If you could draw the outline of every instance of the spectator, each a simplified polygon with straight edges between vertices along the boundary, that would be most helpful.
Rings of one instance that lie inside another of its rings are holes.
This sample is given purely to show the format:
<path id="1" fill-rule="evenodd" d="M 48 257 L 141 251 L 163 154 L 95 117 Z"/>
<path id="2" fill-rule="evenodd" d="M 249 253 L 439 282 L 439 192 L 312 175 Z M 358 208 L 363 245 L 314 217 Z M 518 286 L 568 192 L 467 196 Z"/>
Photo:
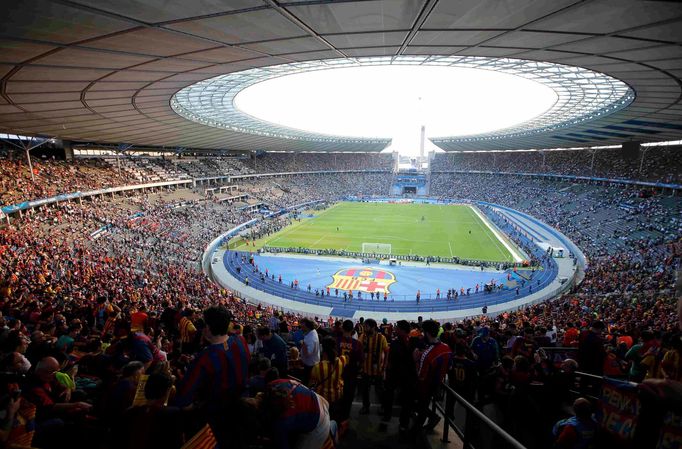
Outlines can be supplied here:
<path id="1" fill-rule="evenodd" d="M 363 365 L 363 352 L 362 343 L 353 337 L 354 329 L 354 323 L 350 320 L 345 320 L 342 324 L 342 334 L 337 337 L 337 353 L 348 358 L 348 362 L 343 371 L 343 379 L 344 387 L 341 410 L 339 420 L 344 421 L 348 419 L 350 415 L 350 411 L 357 387 L 357 380 Z"/>
<path id="2" fill-rule="evenodd" d="M 205 324 L 203 337 L 209 345 L 199 353 L 187 369 L 186 373 L 178 386 L 176 400 L 177 405 L 184 406 L 194 403 L 204 403 L 209 413 L 221 409 L 229 409 L 231 404 L 237 400 L 246 386 L 250 356 L 245 340 L 240 336 L 228 336 L 228 330 L 232 317 L 231 313 L 225 308 L 220 306 L 213 306 L 204 311 L 204 320 Z"/>
<path id="3" fill-rule="evenodd" d="M 499 359 L 499 348 L 496 340 L 490 338 L 490 329 L 487 327 L 481 327 L 478 332 L 478 336 L 473 339 L 471 343 L 471 349 L 475 359 L 477 368 L 480 376 L 485 376 L 492 367 Z"/>
<path id="4" fill-rule="evenodd" d="M 423 321 L 422 328 L 424 335 L 424 348 L 415 350 L 414 356 L 417 367 L 417 402 L 416 407 L 417 415 L 415 419 L 415 430 L 421 430 L 422 426 L 427 430 L 433 430 L 441 419 L 430 407 L 433 398 L 439 390 L 441 385 L 450 366 L 452 352 L 449 347 L 438 339 L 438 335 L 440 327 L 438 323 L 432 320 Z"/>
<path id="5" fill-rule="evenodd" d="M 155 344 L 151 338 L 142 331 L 138 331 L 133 333 L 129 338 L 131 359 L 141 361 L 145 366 L 145 368 L 149 368 L 153 364 L 165 361 L 165 356 Z"/>
<path id="6" fill-rule="evenodd" d="M 182 345 L 182 352 L 191 354 L 195 352 L 196 348 L 196 336 L 197 330 L 194 324 L 195 316 L 195 311 L 191 309 L 186 309 L 182 315 L 178 324 L 178 328 L 180 337 L 180 341 Z"/>
<path id="7" fill-rule="evenodd" d="M 342 408 L 343 390 L 344 386 L 343 375 L 344 368 L 348 363 L 348 356 L 342 355 L 337 357 L 337 348 L 336 341 L 331 337 L 326 337 L 322 340 L 321 347 L 321 361 L 312 368 L 310 379 L 310 387 L 316 392 L 326 399 L 329 405 L 329 412 L 332 419 L 338 421 L 339 417 L 342 417 L 343 412 Z"/>
<path id="8" fill-rule="evenodd" d="M 81 418 L 92 409 L 92 405 L 84 402 L 72 402 L 64 401 L 61 397 L 62 390 L 56 381 L 55 375 L 58 371 L 60 366 L 58 361 L 52 357 L 45 357 L 37 363 L 33 377 L 29 380 L 26 396 L 29 401 L 36 406 L 36 446 L 55 448 L 64 447 L 71 437 L 70 433 L 75 422 Z"/>
<path id="9" fill-rule="evenodd" d="M 180 408 L 165 405 L 172 385 L 172 380 L 165 373 L 155 373 L 150 375 L 145 384 L 144 393 L 147 404 L 132 407 L 124 413 L 120 429 L 114 434 L 120 438 L 118 446 L 133 449 L 166 449 L 180 448 L 184 442 L 183 431 L 185 416 Z"/>
<path id="10" fill-rule="evenodd" d="M 247 396 L 251 398 L 256 397 L 260 393 L 265 392 L 266 382 L 266 374 L 270 371 L 271 367 L 270 359 L 266 358 L 259 358 L 256 364 L 257 368 L 257 373 L 250 377 L 247 383 Z"/>
<path id="11" fill-rule="evenodd" d="M 656 377 L 659 362 L 658 357 L 660 349 L 659 344 L 652 331 L 648 330 L 644 330 L 641 335 L 641 342 L 632 346 L 625 356 L 626 360 L 631 362 L 629 375 L 631 380 L 636 382 L 640 382 L 646 378 L 652 378 Z"/>
<path id="12" fill-rule="evenodd" d="M 57 340 L 56 344 L 56 348 L 66 353 L 72 353 L 78 333 L 80 332 L 81 326 L 72 324 L 68 329 L 68 333 L 60 336 Z"/>
<path id="13" fill-rule="evenodd" d="M 134 313 L 132 313 L 130 317 L 131 323 L 131 332 L 143 332 L 147 325 L 148 315 L 146 312 L 146 306 L 143 304 L 141 304 Z"/>
<path id="14" fill-rule="evenodd" d="M 132 406 L 141 376 L 144 374 L 144 364 L 139 361 L 131 361 L 124 366 L 119 379 L 108 393 L 103 411 L 106 417 L 115 421 L 121 416 L 126 409 Z"/>
<path id="15" fill-rule="evenodd" d="M 602 335 L 605 326 L 603 321 L 595 320 L 592 324 L 589 330 L 583 331 L 580 336 L 579 347 L 579 358 L 578 363 L 585 372 L 597 375 L 601 375 L 603 371 L 603 367 L 605 355 L 604 342 Z"/>
<path id="16" fill-rule="evenodd" d="M 454 357 L 452 359 L 452 365 L 448 377 L 450 387 L 468 401 L 473 403 L 475 399 L 475 389 L 477 382 L 478 373 L 476 367 L 476 363 L 467 356 L 468 353 L 467 348 L 463 343 L 458 343 L 455 347 Z"/>
<path id="17" fill-rule="evenodd" d="M 272 436 L 272 440 L 278 449 L 308 449 L 321 448 L 330 438 L 332 428 L 327 401 L 310 389 L 294 380 L 278 379 L 278 373 L 269 374 L 267 379 L 274 379 L 267 383 L 266 392 L 258 407 L 265 414 L 265 423 Z"/>
<path id="18" fill-rule="evenodd" d="M 386 338 L 378 332 L 376 320 L 372 319 L 368 319 L 364 321 L 364 331 L 360 339 L 364 353 L 363 356 L 363 364 L 361 372 L 360 388 L 363 404 L 359 414 L 368 414 L 370 403 L 370 388 L 373 384 L 379 400 L 383 402 L 383 379 L 386 367 L 387 361 L 388 344 Z"/>
<path id="19" fill-rule="evenodd" d="M 595 442 L 598 425 L 592 416 L 592 404 L 586 399 L 581 397 L 575 400 L 573 404 L 574 416 L 556 423 L 553 429 L 553 433 L 556 439 L 554 446 L 557 449 L 580 449 L 593 447 Z"/>
<path id="20" fill-rule="evenodd" d="M 316 330 L 316 324 L 311 320 L 306 318 L 300 321 L 304 336 L 301 347 L 301 358 L 303 365 L 303 383 L 307 384 L 313 367 L 320 362 L 320 350 L 319 337 Z"/>
<path id="21" fill-rule="evenodd" d="M 386 373 L 386 384 L 383 407 L 383 421 L 390 421 L 393 410 L 393 404 L 396 391 L 398 392 L 398 400 L 401 406 L 399 421 L 399 430 L 404 433 L 409 430 L 410 419 L 413 411 L 416 394 L 417 375 L 415 361 L 413 355 L 416 345 L 409 337 L 410 325 L 406 320 L 396 322 L 395 331 L 395 336 L 391 341 L 389 349 Z"/>
<path id="22" fill-rule="evenodd" d="M 262 347 L 261 351 L 264 357 L 265 357 L 271 361 L 271 366 L 277 368 L 280 374 L 284 379 L 288 373 L 288 347 L 285 341 L 276 333 L 275 333 L 268 327 L 263 326 L 263 327 L 258 328 L 257 333 L 258 338 L 262 343 Z"/>

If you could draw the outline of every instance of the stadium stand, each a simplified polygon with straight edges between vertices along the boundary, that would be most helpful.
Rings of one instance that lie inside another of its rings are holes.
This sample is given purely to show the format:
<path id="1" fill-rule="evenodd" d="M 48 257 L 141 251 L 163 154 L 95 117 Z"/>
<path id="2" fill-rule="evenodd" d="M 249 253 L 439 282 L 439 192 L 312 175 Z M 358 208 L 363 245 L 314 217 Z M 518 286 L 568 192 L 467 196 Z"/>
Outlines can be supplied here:
<path id="1" fill-rule="evenodd" d="M 666 183 L 680 183 L 682 168 L 678 155 L 680 146 L 670 146 L 658 147 L 654 146 L 646 149 L 635 159 L 624 159 L 621 148 L 599 149 L 590 149 L 498 152 L 488 153 L 477 152 L 444 154 L 436 153 L 432 166 L 433 172 L 446 171 L 486 171 L 526 173 L 546 173 L 579 176 L 587 176 L 661 182 Z"/>
<path id="2" fill-rule="evenodd" d="M 0 449 L 681 449 L 682 429 L 682 2 L 666 0 L 191 0 L 17 0 L 2 2 L 0 101 Z M 356 299 L 343 301 L 336 290 L 356 289 Z"/>
<path id="3" fill-rule="evenodd" d="M 75 164 L 58 161 L 32 159 L 35 182 L 31 178 L 30 171 L 25 159 L 6 160 L 0 156 L 0 205 L 10 205 L 33 199 L 38 199 L 81 190 L 89 190 L 107 186 L 128 184 L 136 181 L 138 177 L 125 171 L 120 174 L 110 168 L 107 162 L 95 159 L 89 160 L 82 160 Z"/>
<path id="4" fill-rule="evenodd" d="M 289 153 L 267 153 L 262 156 L 258 156 L 250 162 L 257 172 L 262 173 L 325 170 L 382 170 L 387 171 L 392 169 L 393 159 L 392 154 L 371 154 L 359 152 L 355 153 L 336 153 L 332 154 L 318 153 L 305 153 L 301 154 Z"/>
<path id="5" fill-rule="evenodd" d="M 142 437 L 136 428 L 126 427 L 140 383 L 140 367 L 146 368 L 145 382 L 174 385 L 176 392 L 169 401 L 171 407 L 204 401 L 201 386 L 210 381 L 206 371 L 198 371 L 200 336 L 207 332 L 221 342 L 215 316 L 204 310 L 216 306 L 229 309 L 233 345 L 247 345 L 251 356 L 241 353 L 250 374 L 231 373 L 235 380 L 219 394 L 255 396 L 266 370 L 260 356 L 280 358 L 280 366 L 305 379 L 307 374 L 292 355 L 266 338 L 265 327 L 286 344 L 306 347 L 309 331 L 320 335 L 323 367 L 345 352 L 342 323 L 327 317 L 306 317 L 248 303 L 207 280 L 199 266 L 204 245 L 229 227 L 261 216 L 261 212 L 240 210 L 244 202 L 225 203 L 207 199 L 200 187 L 152 193 L 133 191 L 115 198 L 95 197 L 29 210 L 0 230 L 0 287 L 2 367 L 6 390 L 18 380 L 22 392 L 7 406 L 9 415 L 19 417 L 5 438 L 8 443 L 27 441 L 37 447 L 101 447 L 115 447 L 97 436 L 113 430 L 117 448 Z M 656 379 L 680 380 L 680 333 L 675 309 L 674 276 L 680 264 L 680 197 L 657 195 L 641 198 L 638 189 L 497 175 L 439 172 L 431 177 L 432 196 L 486 200 L 527 212 L 559 228 L 583 249 L 590 260 L 583 283 L 563 297 L 493 317 L 483 316 L 452 323 L 442 323 L 441 339 L 457 357 L 454 369 L 468 369 L 466 382 L 450 371 L 449 385 L 529 448 L 550 446 L 552 424 L 563 417 L 576 389 L 601 408 L 605 400 L 583 380 L 589 374 L 636 382 L 634 396 L 649 406 Z M 33 184 L 22 161 L 0 160 L 4 204 L 85 189 L 175 177 L 248 171 L 235 160 L 171 163 L 155 159 L 130 158 L 118 176 L 116 165 L 95 159 L 74 162 L 34 161 L 36 180 Z M 245 180 L 238 183 L 240 191 L 278 208 L 316 199 L 332 201 L 348 196 L 387 195 L 391 173 L 333 173 Z M 411 364 L 400 367 L 390 359 L 406 349 L 406 335 L 418 336 L 429 327 L 409 322 L 407 333 L 381 325 L 387 341 L 389 388 L 415 389 L 419 379 L 405 380 Z M 208 422 L 200 414 L 171 408 L 182 416 L 176 432 L 154 431 L 172 447 L 178 447 Z M 333 155 L 315 155 L 312 162 L 277 153 L 271 160 L 274 167 L 300 171 L 324 168 Z M 389 158 L 370 156 L 358 159 L 352 154 L 328 168 L 389 170 Z M 227 420 L 234 426 L 255 426 L 251 414 L 208 408 L 211 420 Z M 343 423 L 349 418 L 347 403 L 327 392 L 332 418 Z M 660 428 L 641 419 L 632 444 L 657 438 Z M 350 332 L 366 343 L 372 338 L 373 324 L 350 323 Z M 363 392 L 373 372 L 369 368 L 348 366 L 344 370 L 361 374 Z M 404 399 L 396 414 L 410 412 L 413 402 Z M 266 446 L 268 442 L 256 437 L 245 443 Z M 325 343 L 325 336 L 333 336 L 341 345 Z M 391 409 L 387 402 L 382 412 L 391 420 Z M 50 385 L 58 386 L 65 394 L 45 389 Z M 218 432 L 214 437 L 225 442 L 228 434 Z M 644 178 L 657 179 L 654 171 L 646 171 Z M 584 163 L 583 158 L 574 158 L 577 167 Z M 351 426 L 359 419 L 353 411 Z M 599 438 L 612 438 L 606 430 Z"/>

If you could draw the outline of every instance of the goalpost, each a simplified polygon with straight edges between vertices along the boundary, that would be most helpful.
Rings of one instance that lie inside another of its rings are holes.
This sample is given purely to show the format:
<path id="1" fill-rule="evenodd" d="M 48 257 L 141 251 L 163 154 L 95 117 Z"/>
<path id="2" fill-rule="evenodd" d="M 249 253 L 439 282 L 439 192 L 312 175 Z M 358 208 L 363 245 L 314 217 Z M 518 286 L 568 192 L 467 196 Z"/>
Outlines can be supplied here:
<path id="1" fill-rule="evenodd" d="M 362 245 L 362 253 L 385 254 L 390 255 L 392 251 L 392 245 L 384 243 L 371 243 L 363 242 Z"/>

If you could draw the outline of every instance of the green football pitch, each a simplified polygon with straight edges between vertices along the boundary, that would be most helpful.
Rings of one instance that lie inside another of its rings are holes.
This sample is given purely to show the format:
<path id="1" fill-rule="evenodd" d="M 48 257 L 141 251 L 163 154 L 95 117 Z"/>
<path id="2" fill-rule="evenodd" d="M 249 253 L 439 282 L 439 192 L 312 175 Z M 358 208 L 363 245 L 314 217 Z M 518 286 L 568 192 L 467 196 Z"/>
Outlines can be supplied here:
<path id="1" fill-rule="evenodd" d="M 314 218 L 305 218 L 269 236 L 255 241 L 255 246 L 239 243 L 236 250 L 254 250 L 266 245 L 272 247 L 303 247 L 311 249 L 334 249 L 361 252 L 365 243 L 365 252 L 385 253 L 389 243 L 392 255 L 410 255 L 452 257 L 491 261 L 513 261 L 512 254 L 468 205 L 365 203 L 343 202 L 334 205 L 325 210 L 313 212 Z M 367 248 L 378 248 L 376 252 Z"/>

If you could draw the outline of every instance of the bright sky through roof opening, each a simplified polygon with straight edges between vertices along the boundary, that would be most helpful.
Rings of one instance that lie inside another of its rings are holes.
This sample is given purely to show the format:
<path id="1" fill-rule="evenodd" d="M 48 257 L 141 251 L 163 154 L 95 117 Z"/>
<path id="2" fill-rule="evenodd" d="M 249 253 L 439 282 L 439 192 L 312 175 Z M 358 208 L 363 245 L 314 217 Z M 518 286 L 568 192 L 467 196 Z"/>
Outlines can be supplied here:
<path id="1" fill-rule="evenodd" d="M 474 135 L 499 130 L 523 123 L 547 111 L 557 100 L 557 94 L 550 88 L 537 82 L 513 75 L 486 70 L 452 67 L 397 65 L 384 65 L 341 68 L 305 72 L 270 79 L 253 85 L 240 92 L 234 99 L 235 107 L 253 117 L 283 126 L 310 132 L 341 136 L 393 138 L 391 149 L 404 154 L 418 154 L 421 124 L 425 125 L 427 137 Z"/>

